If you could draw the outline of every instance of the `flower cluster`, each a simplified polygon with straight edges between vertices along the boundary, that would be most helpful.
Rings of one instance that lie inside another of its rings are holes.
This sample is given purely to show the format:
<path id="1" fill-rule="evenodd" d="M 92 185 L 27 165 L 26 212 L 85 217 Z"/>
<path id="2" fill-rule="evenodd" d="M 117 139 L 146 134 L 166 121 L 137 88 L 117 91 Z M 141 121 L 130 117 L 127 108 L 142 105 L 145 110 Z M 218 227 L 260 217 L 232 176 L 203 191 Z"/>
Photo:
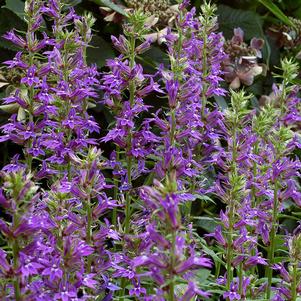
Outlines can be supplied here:
<path id="1" fill-rule="evenodd" d="M 107 197 L 104 190 L 109 187 L 101 171 L 104 164 L 99 150 L 92 146 L 98 143 L 88 136 L 94 132 L 99 133 L 99 126 L 87 112 L 91 99 L 97 95 L 94 88 L 98 81 L 98 73 L 95 66 L 87 66 L 85 54 L 87 45 L 91 39 L 91 30 L 94 20 L 91 15 L 77 16 L 72 8 L 66 10 L 64 4 L 59 1 L 26 1 L 26 12 L 28 28 L 25 38 L 11 30 L 5 37 L 24 50 L 17 53 L 13 60 L 5 62 L 9 68 L 17 68 L 23 75 L 20 84 L 10 96 L 5 99 L 4 104 L 14 104 L 19 112 L 11 116 L 9 123 L 2 127 L 3 134 L 1 141 L 9 140 L 23 146 L 24 160 L 14 161 L 3 168 L 4 174 L 15 173 L 18 179 L 23 172 L 21 184 L 17 185 L 15 189 L 25 187 L 21 192 L 20 200 L 22 207 L 14 205 L 17 216 L 12 223 L 13 228 L 26 227 L 19 233 L 26 236 L 27 244 L 20 242 L 21 238 L 14 237 L 12 261 L 13 267 L 5 267 L 5 271 L 15 271 L 9 276 L 14 279 L 13 289 L 5 286 L 4 291 L 17 300 L 23 300 L 23 296 L 35 300 L 67 300 L 83 295 L 85 300 L 97 292 L 105 298 L 106 290 L 115 290 L 106 272 L 110 266 L 110 255 L 105 245 L 108 239 L 118 240 L 118 236 L 110 227 L 110 223 L 100 219 L 107 211 L 117 207 L 116 203 Z M 28 206 L 22 205 L 28 203 L 26 192 L 31 187 L 26 177 L 27 172 L 34 179 L 42 182 L 39 200 L 34 197 Z M 41 41 L 38 31 L 44 18 L 53 25 L 50 34 L 43 33 Z M 8 213 L 14 202 L 4 207 Z M 12 194 L 17 202 L 19 192 Z M 7 232 L 8 227 L 3 224 L 3 231 Z"/>
<path id="2" fill-rule="evenodd" d="M 293 221 L 287 228 L 282 221 L 289 213 L 298 221 L 299 212 L 295 212 L 301 206 L 299 180 L 301 163 L 298 157 L 300 120 L 301 120 L 299 90 L 297 84 L 298 66 L 293 60 L 285 59 L 281 61 L 280 75 L 275 75 L 272 94 L 264 97 L 265 103 L 255 109 L 250 105 L 252 97 L 243 90 L 234 91 L 221 88 L 222 79 L 231 83 L 230 88 L 238 89 L 241 83 L 248 85 L 264 70 L 257 61 L 261 56 L 262 40 L 253 38 L 248 46 L 243 40 L 243 31 L 239 28 L 234 29 L 234 37 L 227 42 L 217 30 L 216 6 L 206 3 L 200 6 L 200 14 L 184 0 L 174 7 L 172 26 L 161 32 L 160 46 L 165 55 L 163 64 L 150 68 L 144 65 L 145 52 L 151 50 L 157 17 L 144 14 L 154 10 L 153 1 L 140 3 L 151 8 L 143 10 L 127 11 L 122 34 L 110 37 L 117 52 L 116 58 L 108 59 L 103 71 L 87 64 L 87 48 L 92 39 L 92 30 L 95 20 L 91 14 L 80 16 L 62 0 L 25 0 L 26 33 L 12 30 L 4 36 L 19 49 L 13 59 L 4 62 L 6 68 L 21 76 L 3 102 L 12 113 L 7 123 L 1 126 L 0 142 L 16 143 L 22 151 L 0 170 L 0 299 L 22 301 L 128 300 L 145 301 L 241 300 L 298 301 L 301 293 L 300 254 L 300 226 Z M 89 110 L 99 102 L 110 117 L 109 125 L 101 127 Z M 214 101 L 224 99 L 227 109 L 221 109 Z M 157 2 L 169 8 L 169 1 Z M 159 16 L 170 15 L 168 10 Z M 134 1 L 131 6 L 140 6 Z"/>

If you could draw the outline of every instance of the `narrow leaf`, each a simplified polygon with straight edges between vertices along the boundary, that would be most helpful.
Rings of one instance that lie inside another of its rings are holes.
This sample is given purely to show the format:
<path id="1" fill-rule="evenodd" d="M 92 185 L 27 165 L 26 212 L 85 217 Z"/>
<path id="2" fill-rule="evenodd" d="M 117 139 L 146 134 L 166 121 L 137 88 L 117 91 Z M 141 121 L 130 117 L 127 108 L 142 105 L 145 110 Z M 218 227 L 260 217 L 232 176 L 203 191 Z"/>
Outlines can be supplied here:
<path id="1" fill-rule="evenodd" d="M 114 11 L 124 16 L 127 16 L 126 12 L 124 11 L 122 7 L 116 4 L 109 0 L 90 0 L 93 2 L 97 4 L 98 5 L 103 5 L 110 8 Z"/>
<path id="2" fill-rule="evenodd" d="M 270 0 L 257 0 L 262 4 L 268 9 L 280 20 L 284 23 L 290 26 L 293 26 L 294 28 L 294 25 L 288 17 Z"/>

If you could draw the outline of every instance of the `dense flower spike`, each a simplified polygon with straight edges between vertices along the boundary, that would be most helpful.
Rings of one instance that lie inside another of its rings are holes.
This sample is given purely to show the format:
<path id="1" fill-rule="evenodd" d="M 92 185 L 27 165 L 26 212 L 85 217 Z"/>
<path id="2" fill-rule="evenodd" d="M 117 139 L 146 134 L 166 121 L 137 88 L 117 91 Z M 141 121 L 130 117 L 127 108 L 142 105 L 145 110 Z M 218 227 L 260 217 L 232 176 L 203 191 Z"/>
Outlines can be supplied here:
<path id="1" fill-rule="evenodd" d="M 169 111 L 166 119 L 164 112 L 157 112 L 152 120 L 161 132 L 161 139 L 164 144 L 164 148 L 160 145 L 156 153 L 159 158 L 154 170 L 159 178 L 164 178 L 165 174 L 174 169 L 177 173 L 177 179 L 179 187 L 189 187 L 191 183 L 189 179 L 193 178 L 193 191 L 203 189 L 202 184 L 208 163 L 213 160 L 211 156 L 214 150 L 223 127 L 221 114 L 215 109 L 210 112 L 206 107 L 207 98 L 225 94 L 224 90 L 219 86 L 221 80 L 221 63 L 226 56 L 223 50 L 223 40 L 221 35 L 214 32 L 216 28 L 216 20 L 214 16 L 215 7 L 206 4 L 202 6 L 202 17 L 197 18 L 195 9 L 188 11 L 184 2 L 176 20 L 177 32 L 169 32 L 166 37 L 170 64 L 170 69 L 160 69 L 160 74 L 162 78 L 168 101 Z"/>
<path id="2" fill-rule="evenodd" d="M 147 112 L 150 106 L 144 104 L 144 98 L 151 93 L 161 93 L 159 86 L 154 81 L 151 75 L 144 74 L 142 65 L 136 62 L 136 56 L 146 51 L 150 48 L 150 40 L 145 40 L 144 36 L 150 31 L 147 18 L 139 11 L 133 13 L 129 18 L 128 23 L 124 25 L 125 36 L 122 35 L 118 38 L 112 35 L 112 42 L 115 47 L 121 54 L 116 58 L 107 62 L 110 71 L 102 76 L 101 87 L 104 91 L 104 98 L 103 102 L 108 106 L 116 117 L 116 122 L 114 126 L 101 141 L 107 142 L 111 141 L 115 143 L 116 149 L 111 156 L 113 160 L 111 165 L 115 179 L 115 191 L 114 195 L 116 199 L 120 181 L 120 191 L 125 191 L 125 214 L 124 229 L 125 233 L 129 233 L 130 229 L 131 203 L 131 197 L 132 181 L 147 173 L 146 163 L 146 159 L 151 152 L 158 139 L 155 134 L 150 131 L 150 126 L 148 122 L 142 122 L 142 124 L 138 124 L 138 118 L 143 114 Z M 121 151 L 125 156 L 126 166 L 122 166 L 121 161 Z M 115 211 L 113 219 L 115 224 L 117 216 Z"/>
<path id="3" fill-rule="evenodd" d="M 30 246 L 39 232 L 44 231 L 49 224 L 49 218 L 46 214 L 42 216 L 35 212 L 39 202 L 39 197 L 38 188 L 31 179 L 31 175 L 26 175 L 25 170 L 22 169 L 16 172 L 1 172 L 3 192 L 1 189 L 1 205 L 5 208 L 5 212 L 10 216 L 11 222 L 0 219 L 0 231 L 5 239 L 8 241 L 8 246 L 10 251 L 9 255 L 1 249 L 1 278 L 3 292 L 8 294 L 1 297 L 5 298 L 8 297 L 17 300 L 21 300 L 25 287 L 29 280 L 29 277 L 38 275 L 41 267 L 34 256 L 31 256 Z"/>
<path id="4" fill-rule="evenodd" d="M 149 222 L 151 223 L 146 226 L 146 231 L 141 237 L 142 240 L 139 247 L 141 255 L 133 259 L 132 265 L 136 273 L 139 285 L 149 284 L 150 279 L 152 281 L 151 290 L 146 291 L 141 289 L 135 291 L 136 296 L 146 295 L 149 300 L 191 300 L 196 296 L 207 297 L 210 295 L 197 287 L 197 279 L 193 271 L 203 268 L 210 268 L 212 264 L 210 260 L 197 252 L 194 239 L 191 232 L 185 233 L 185 229 L 181 223 L 181 215 L 180 208 L 181 204 L 190 201 L 191 195 L 174 191 L 175 186 L 171 182 L 164 186 L 159 182 L 155 180 L 153 188 L 149 187 L 143 187 L 140 194 L 141 198 L 145 205 L 146 209 L 156 214 L 150 213 Z M 177 285 L 182 284 L 183 294 L 176 294 Z M 163 232 L 166 235 L 162 236 Z M 144 239 L 147 243 L 143 242 Z"/>
<path id="5" fill-rule="evenodd" d="M 275 75 L 272 94 L 262 97 L 259 108 L 252 109 L 253 96 L 238 90 L 240 83 L 250 85 L 257 74 L 264 72 L 264 66 L 258 64 L 264 40 L 253 38 L 249 46 L 244 42 L 242 29 L 234 28 L 234 38 L 227 42 L 217 30 L 216 7 L 205 2 L 200 8 L 200 14 L 185 0 L 173 6 L 171 26 L 155 32 L 162 25 L 155 16 L 144 15 L 140 10 L 124 12 L 123 33 L 110 37 L 118 55 L 108 60 L 100 75 L 95 65 L 87 65 L 87 48 L 92 39 L 93 15 L 85 13 L 80 17 L 66 0 L 26 0 L 25 7 L 26 32 L 11 30 L 3 36 L 18 48 L 14 58 L 3 63 L 8 71 L 18 76 L 8 90 L 1 107 L 11 113 L 8 123 L 2 125 L 0 141 L 17 144 L 22 153 L 13 156 L 0 172 L 0 299 L 22 301 L 79 300 L 120 301 L 133 300 L 150 301 L 241 300 L 298 301 L 301 294 L 300 251 L 301 241 L 298 209 L 301 205 L 299 149 L 300 145 L 300 92 L 297 84 L 298 66 L 292 59 L 281 60 L 281 75 Z M 146 52 L 151 49 L 154 36 L 160 36 L 160 49 L 166 53 L 161 64 L 149 67 Z M 96 101 L 110 118 L 108 128 L 101 127 L 90 113 Z M 222 110 L 214 101 L 226 103 Z M 226 81 L 231 84 L 228 92 Z"/>
<path id="6" fill-rule="evenodd" d="M 107 288 L 110 291 L 106 272 L 110 266 L 110 255 L 105 246 L 106 239 L 118 239 L 118 235 L 110 232 L 110 223 L 100 220 L 104 214 L 116 206 L 115 202 L 106 196 L 104 191 L 108 186 L 101 172 L 102 160 L 100 151 L 90 145 L 96 145 L 96 140 L 88 137 L 90 133 L 99 132 L 99 126 L 87 112 L 90 99 L 96 96 L 94 86 L 98 83 L 96 66 L 87 67 L 85 55 L 87 44 L 91 39 L 91 27 L 95 20 L 89 15 L 82 17 L 77 16 L 72 9 L 65 10 L 64 4 L 59 1 L 52 1 L 48 3 L 41 1 L 26 1 L 26 13 L 28 17 L 28 31 L 24 45 L 19 42 L 24 38 L 11 34 L 6 37 L 20 46 L 25 47 L 28 51 L 18 52 L 16 57 L 17 65 L 6 61 L 10 68 L 17 68 L 24 72 L 20 85 L 12 95 L 6 98 L 5 103 L 18 103 L 19 113 L 11 117 L 10 123 L 2 127 L 4 134 L 2 140 L 10 140 L 23 146 L 26 170 L 39 180 L 47 178 L 47 189 L 43 192 L 41 202 L 37 205 L 33 201 L 27 213 L 25 209 L 22 218 L 12 235 L 34 235 L 27 247 L 19 246 L 15 267 L 19 262 L 25 265 L 20 267 L 15 285 L 16 300 L 21 300 L 26 295 L 35 300 L 49 300 L 53 298 L 66 300 L 76 297 L 81 291 L 85 299 L 90 298 L 96 291 L 98 295 L 105 297 Z M 37 31 L 43 14 L 53 22 L 52 36 L 48 37 L 45 32 L 42 41 L 38 41 Z M 3 231 L 10 233 L 10 229 L 3 223 Z M 103 226 L 99 231 L 94 231 L 96 224 Z M 11 170 L 11 163 L 3 170 Z M 32 206 L 37 206 L 32 217 Z M 73 22 L 73 29 L 68 25 Z M 40 278 L 32 277 L 41 274 Z"/>

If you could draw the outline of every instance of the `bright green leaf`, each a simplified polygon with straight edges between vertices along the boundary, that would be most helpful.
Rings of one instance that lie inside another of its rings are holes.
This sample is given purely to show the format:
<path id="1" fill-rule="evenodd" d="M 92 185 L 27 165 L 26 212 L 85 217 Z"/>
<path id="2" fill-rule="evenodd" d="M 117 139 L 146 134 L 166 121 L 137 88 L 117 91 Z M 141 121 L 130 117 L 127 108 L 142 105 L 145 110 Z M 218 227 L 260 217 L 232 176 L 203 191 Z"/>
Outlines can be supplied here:
<path id="1" fill-rule="evenodd" d="M 275 4 L 270 0 L 257 0 L 262 4 L 268 9 L 280 20 L 287 25 L 291 26 L 295 26 L 294 25 L 288 17 L 278 8 L 276 4 Z"/>

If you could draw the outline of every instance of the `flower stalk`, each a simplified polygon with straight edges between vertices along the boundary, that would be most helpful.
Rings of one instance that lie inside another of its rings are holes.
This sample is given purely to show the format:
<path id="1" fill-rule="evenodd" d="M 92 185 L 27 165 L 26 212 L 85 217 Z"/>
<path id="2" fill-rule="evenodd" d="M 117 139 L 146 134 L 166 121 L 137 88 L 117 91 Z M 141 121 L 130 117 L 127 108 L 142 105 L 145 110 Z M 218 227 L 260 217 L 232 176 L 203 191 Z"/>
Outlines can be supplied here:
<path id="1" fill-rule="evenodd" d="M 13 263 L 13 267 L 15 272 L 18 270 L 19 266 L 19 247 L 18 238 L 15 238 L 12 243 L 12 249 Z M 20 277 L 17 275 L 15 275 L 14 286 L 14 296 L 16 301 L 20 301 L 21 299 L 21 294 L 20 281 Z"/>
<path id="2" fill-rule="evenodd" d="M 267 269 L 267 277 L 268 281 L 266 298 L 270 301 L 271 293 L 272 280 L 273 274 L 273 270 L 272 266 L 274 263 L 275 243 L 275 241 L 278 224 L 277 225 L 278 219 L 278 188 L 278 181 L 276 180 L 274 184 L 273 200 L 272 219 L 272 224 L 270 236 L 270 245 L 268 251 L 268 257 L 269 265 Z"/>
<path id="3" fill-rule="evenodd" d="M 127 178 L 128 184 L 131 190 L 132 184 L 132 157 L 130 153 L 130 152 L 132 148 L 132 134 L 131 129 L 129 129 L 128 136 L 128 153 L 126 157 L 127 165 Z M 131 194 L 130 190 L 126 192 L 125 217 L 125 234 L 129 233 L 130 226 L 131 212 Z M 130 60 L 129 65 L 130 69 L 133 69 L 135 65 L 135 45 L 136 43 L 135 34 L 134 32 L 130 34 L 130 40 L 129 38 L 130 46 L 129 48 L 130 50 L 129 56 Z M 134 104 L 135 94 L 136 89 L 135 84 L 135 78 L 129 82 L 129 90 L 130 107 L 131 109 Z"/>
<path id="4" fill-rule="evenodd" d="M 237 92 L 231 91 L 231 103 L 232 107 L 226 113 L 226 123 L 228 127 L 229 143 L 230 143 L 229 147 L 230 155 L 228 164 L 229 176 L 229 194 L 226 200 L 227 204 L 228 219 L 227 234 L 226 257 L 227 282 L 226 287 L 229 292 L 233 281 L 233 271 L 232 264 L 234 257 L 234 252 L 233 237 L 235 233 L 234 225 L 237 221 L 236 217 L 239 204 L 242 200 L 244 196 L 245 184 L 244 176 L 239 173 L 238 152 L 238 136 L 242 129 L 242 125 L 241 120 L 247 115 L 248 111 L 246 108 L 251 95 L 245 95 L 244 91 Z M 238 270 L 240 274 L 242 271 Z"/>
<path id="5" fill-rule="evenodd" d="M 297 288 L 298 274 L 298 262 L 293 262 L 292 265 L 292 276 L 291 293 L 291 299 L 292 301 L 296 301 L 297 299 L 297 292 L 298 286 Z"/>

